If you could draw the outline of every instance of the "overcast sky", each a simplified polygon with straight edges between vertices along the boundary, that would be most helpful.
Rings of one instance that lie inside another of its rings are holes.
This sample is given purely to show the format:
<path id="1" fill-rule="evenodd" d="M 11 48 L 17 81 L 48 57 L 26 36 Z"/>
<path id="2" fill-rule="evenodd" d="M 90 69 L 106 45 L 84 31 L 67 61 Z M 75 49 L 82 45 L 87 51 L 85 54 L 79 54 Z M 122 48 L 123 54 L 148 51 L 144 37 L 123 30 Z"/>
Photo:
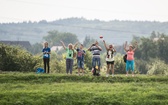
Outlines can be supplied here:
<path id="1" fill-rule="evenodd" d="M 33 21 L 37 21 L 44 20 L 51 21 L 59 19 L 74 17 L 83 17 L 87 19 L 97 19 L 107 21 L 116 19 L 119 20 L 128 20 L 153 21 L 168 22 L 168 0 L 0 0 L 0 23 L 9 22 L 16 22 L 29 21 L 29 20 Z"/>

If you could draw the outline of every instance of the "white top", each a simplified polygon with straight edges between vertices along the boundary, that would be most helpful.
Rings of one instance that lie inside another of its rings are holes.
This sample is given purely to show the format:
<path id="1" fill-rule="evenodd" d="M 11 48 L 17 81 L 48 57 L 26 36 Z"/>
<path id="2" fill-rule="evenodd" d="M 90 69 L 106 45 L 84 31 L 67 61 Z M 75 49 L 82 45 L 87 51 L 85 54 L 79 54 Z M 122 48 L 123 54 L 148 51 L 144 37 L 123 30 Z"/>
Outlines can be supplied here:
<path id="1" fill-rule="evenodd" d="M 106 57 L 106 61 L 111 62 L 109 61 L 114 61 L 114 54 L 113 55 L 111 50 L 108 50 Z M 113 52 L 114 53 L 114 49 Z"/>

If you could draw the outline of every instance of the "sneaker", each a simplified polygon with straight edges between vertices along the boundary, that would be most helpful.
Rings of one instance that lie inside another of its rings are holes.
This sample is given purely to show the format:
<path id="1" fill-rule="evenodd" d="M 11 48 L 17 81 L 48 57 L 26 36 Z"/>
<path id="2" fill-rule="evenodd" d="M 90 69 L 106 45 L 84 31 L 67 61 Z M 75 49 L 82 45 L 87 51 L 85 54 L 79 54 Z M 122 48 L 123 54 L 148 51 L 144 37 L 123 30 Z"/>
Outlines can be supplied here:
<path id="1" fill-rule="evenodd" d="M 114 77 L 114 74 L 112 74 L 112 77 Z"/>

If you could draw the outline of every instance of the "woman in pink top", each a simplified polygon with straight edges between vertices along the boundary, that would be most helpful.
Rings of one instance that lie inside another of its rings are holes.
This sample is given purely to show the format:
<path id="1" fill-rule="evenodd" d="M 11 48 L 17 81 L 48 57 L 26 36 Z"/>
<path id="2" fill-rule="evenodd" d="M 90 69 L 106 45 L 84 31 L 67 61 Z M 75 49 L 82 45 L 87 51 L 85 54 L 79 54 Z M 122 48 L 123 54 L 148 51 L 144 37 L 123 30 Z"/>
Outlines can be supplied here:
<path id="1" fill-rule="evenodd" d="M 124 50 L 127 52 L 127 56 L 126 67 L 126 76 L 128 76 L 128 70 L 131 69 L 132 71 L 132 76 L 134 76 L 134 53 L 137 47 L 137 46 L 137 41 L 135 45 L 136 45 L 134 48 L 132 45 L 129 45 L 129 49 L 125 48 L 127 47 L 127 40 L 124 46 Z"/>

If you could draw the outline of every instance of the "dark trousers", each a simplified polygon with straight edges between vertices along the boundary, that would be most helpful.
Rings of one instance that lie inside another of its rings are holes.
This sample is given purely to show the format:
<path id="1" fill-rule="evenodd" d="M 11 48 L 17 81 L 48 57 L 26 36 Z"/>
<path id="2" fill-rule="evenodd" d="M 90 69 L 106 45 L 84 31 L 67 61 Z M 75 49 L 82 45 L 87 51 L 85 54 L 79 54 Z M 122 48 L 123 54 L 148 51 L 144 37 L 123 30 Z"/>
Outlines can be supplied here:
<path id="1" fill-rule="evenodd" d="M 50 59 L 48 58 L 43 58 L 44 66 L 45 73 L 49 73 L 49 69 L 50 69 L 49 63 Z M 46 67 L 47 65 L 47 69 L 46 71 Z"/>
<path id="2" fill-rule="evenodd" d="M 73 66 L 73 59 L 66 59 L 66 73 L 68 74 L 70 70 L 70 74 L 72 74 Z"/>

